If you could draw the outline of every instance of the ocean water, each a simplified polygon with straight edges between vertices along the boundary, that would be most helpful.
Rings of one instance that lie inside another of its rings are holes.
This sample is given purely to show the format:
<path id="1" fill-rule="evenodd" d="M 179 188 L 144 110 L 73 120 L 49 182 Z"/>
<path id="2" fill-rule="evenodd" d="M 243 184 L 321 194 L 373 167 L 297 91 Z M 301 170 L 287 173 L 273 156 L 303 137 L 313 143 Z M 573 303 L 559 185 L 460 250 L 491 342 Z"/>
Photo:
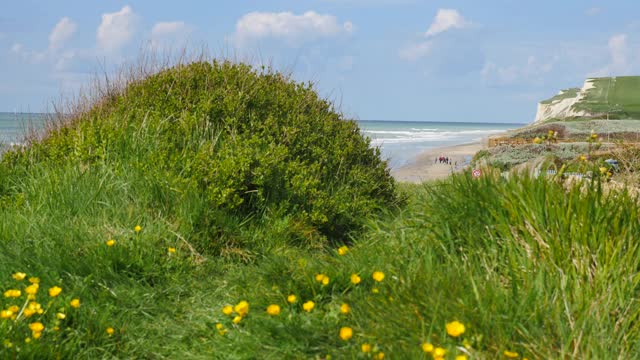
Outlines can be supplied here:
<path id="1" fill-rule="evenodd" d="M 428 122 L 386 121 L 357 121 L 365 136 L 370 137 L 372 146 L 379 146 L 383 157 L 389 160 L 389 164 L 392 169 L 401 167 L 411 163 L 420 153 L 431 149 L 477 142 L 490 135 L 498 134 L 511 129 L 515 129 L 523 126 L 523 124 L 442 122 Z"/>
<path id="2" fill-rule="evenodd" d="M 396 121 L 357 121 L 364 135 L 370 138 L 372 145 L 380 147 L 383 157 L 389 159 L 389 163 L 392 168 L 397 168 L 410 163 L 423 151 L 435 148 L 469 143 L 478 141 L 487 136 L 497 134 L 510 129 L 514 129 L 523 126 L 519 124 L 473 123 L 449 122 L 418 122 Z M 41 128 L 47 115 L 30 113 L 0 113 L 0 145 L 20 142 L 24 135 L 26 130 L 32 127 Z"/>

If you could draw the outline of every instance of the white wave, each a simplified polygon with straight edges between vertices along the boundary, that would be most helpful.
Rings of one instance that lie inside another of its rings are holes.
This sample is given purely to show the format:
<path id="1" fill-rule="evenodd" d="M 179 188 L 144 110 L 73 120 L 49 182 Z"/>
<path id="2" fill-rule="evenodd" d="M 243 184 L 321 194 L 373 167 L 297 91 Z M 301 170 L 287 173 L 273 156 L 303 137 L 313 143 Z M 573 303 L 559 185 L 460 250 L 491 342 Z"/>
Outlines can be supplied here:
<path id="1" fill-rule="evenodd" d="M 432 132 L 395 132 L 391 134 L 374 134 L 369 136 L 373 144 L 377 144 L 414 143 L 436 141 L 472 140 L 475 141 L 482 139 L 481 137 L 504 132 L 504 130 L 491 129 L 493 130 L 474 130 L 454 131 Z M 381 135 L 388 135 L 386 136 L 379 136 Z"/>

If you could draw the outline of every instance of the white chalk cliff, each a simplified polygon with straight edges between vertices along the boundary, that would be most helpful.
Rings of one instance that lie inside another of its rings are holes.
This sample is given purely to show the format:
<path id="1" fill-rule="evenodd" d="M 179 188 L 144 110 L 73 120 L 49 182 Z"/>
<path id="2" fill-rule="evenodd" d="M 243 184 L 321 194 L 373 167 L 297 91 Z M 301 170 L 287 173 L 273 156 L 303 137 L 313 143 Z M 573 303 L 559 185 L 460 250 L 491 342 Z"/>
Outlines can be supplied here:
<path id="1" fill-rule="evenodd" d="M 591 116 L 590 112 L 582 111 L 577 111 L 572 107 L 583 98 L 585 97 L 586 91 L 594 87 L 593 82 L 594 79 L 587 79 L 582 88 L 575 92 L 575 95 L 569 94 L 570 90 L 561 91 L 558 95 L 551 99 L 537 104 L 538 106 L 536 116 L 534 122 L 540 122 L 548 119 L 555 118 L 561 119 L 575 117 L 584 117 Z"/>

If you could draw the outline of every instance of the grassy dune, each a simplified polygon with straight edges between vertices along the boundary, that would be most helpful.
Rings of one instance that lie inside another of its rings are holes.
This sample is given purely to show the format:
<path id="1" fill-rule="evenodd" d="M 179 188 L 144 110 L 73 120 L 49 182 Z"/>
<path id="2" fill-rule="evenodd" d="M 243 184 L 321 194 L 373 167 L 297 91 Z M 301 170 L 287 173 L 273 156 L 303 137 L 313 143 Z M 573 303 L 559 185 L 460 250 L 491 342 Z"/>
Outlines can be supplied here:
<path id="1" fill-rule="evenodd" d="M 573 106 L 578 110 L 585 110 L 594 113 L 610 113 L 610 116 L 621 118 L 640 119 L 640 77 L 636 76 L 622 76 L 624 77 L 598 78 L 593 80 L 594 87 L 588 90 L 584 99 Z"/>
<path id="2" fill-rule="evenodd" d="M 321 143 L 325 152 L 335 151 L 329 160 L 314 152 L 322 165 L 306 164 L 319 172 L 310 173 L 296 163 L 305 153 L 290 157 L 278 144 L 294 144 L 295 132 L 252 140 L 251 146 L 266 146 L 283 166 L 278 168 L 263 152 L 252 154 L 233 140 L 245 135 L 236 129 L 228 133 L 214 131 L 195 119 L 226 119 L 226 124 L 270 119 L 269 128 L 286 128 L 287 113 L 276 114 L 281 105 L 299 108 L 295 98 L 281 95 L 272 115 L 258 116 L 253 97 L 212 100 L 186 84 L 174 99 L 197 99 L 216 115 L 193 117 L 199 109 L 168 114 L 142 94 L 122 92 L 111 98 L 119 107 L 84 112 L 23 151 L 8 153 L 0 163 L 0 285 L 5 296 L 0 299 L 0 358 L 125 358 L 246 359 L 257 358 L 376 359 L 635 358 L 640 356 L 638 289 L 640 256 L 637 240 L 640 228 L 637 200 L 623 192 L 603 192 L 598 181 L 582 186 L 518 176 L 506 180 L 490 173 L 478 180 L 462 173 L 442 182 L 413 186 L 390 183 L 378 153 L 368 148 L 356 130 L 324 119 L 339 116 L 320 103 L 305 102 L 310 112 L 295 113 L 296 129 L 332 129 L 335 142 Z M 248 69 L 231 66 L 217 75 L 242 74 L 261 85 L 263 80 L 309 99 L 316 93 L 282 79 L 241 72 Z M 219 141 L 250 160 L 252 171 L 240 172 L 245 158 L 232 157 Z M 197 181 L 216 172 L 235 174 L 218 183 Z M 329 172 L 333 180 L 322 180 L 322 169 L 335 163 L 338 169 Z M 355 162 L 334 161 L 344 154 L 357 155 Z M 273 95 L 269 87 L 259 88 L 265 102 Z M 192 159 L 210 165 L 194 172 Z M 142 115 L 128 101 L 143 102 Z M 263 164 L 283 172 L 264 172 Z M 230 112 L 215 112 L 221 102 Z M 214 149 L 198 159 L 201 149 Z M 167 102 L 157 87 L 154 95 Z M 220 194 L 237 194 L 221 201 Z"/>

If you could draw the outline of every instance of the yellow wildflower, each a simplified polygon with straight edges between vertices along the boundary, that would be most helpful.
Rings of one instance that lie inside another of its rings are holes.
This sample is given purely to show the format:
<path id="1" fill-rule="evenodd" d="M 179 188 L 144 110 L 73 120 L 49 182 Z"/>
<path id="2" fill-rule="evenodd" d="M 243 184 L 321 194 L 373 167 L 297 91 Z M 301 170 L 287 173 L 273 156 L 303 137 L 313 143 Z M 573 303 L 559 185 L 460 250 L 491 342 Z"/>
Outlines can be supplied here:
<path id="1" fill-rule="evenodd" d="M 137 225 L 134 227 L 134 231 L 137 233 L 139 233 L 142 229 L 143 228 L 139 225 Z"/>
<path id="2" fill-rule="evenodd" d="M 9 310 L 3 310 L 1 311 L 0 312 L 0 318 L 4 319 L 8 319 L 12 317 L 14 313 L 13 311 Z"/>
<path id="3" fill-rule="evenodd" d="M 297 300 L 297 299 L 296 295 L 292 295 L 294 294 L 287 296 L 287 301 L 291 304 L 295 303 Z"/>
<path id="4" fill-rule="evenodd" d="M 171 254 L 176 253 L 176 248 L 174 247 L 168 247 L 168 254 L 169 252 Z"/>
<path id="5" fill-rule="evenodd" d="M 370 353 L 372 349 L 372 348 L 371 344 L 365 343 L 361 345 L 361 351 L 364 353 Z"/>
<path id="6" fill-rule="evenodd" d="M 339 335 L 342 340 L 347 341 L 351 339 L 353 335 L 353 330 L 349 327 L 342 327 L 340 330 Z"/>
<path id="7" fill-rule="evenodd" d="M 80 306 L 80 300 L 76 298 L 70 301 L 70 305 L 74 308 L 79 308 Z"/>
<path id="8" fill-rule="evenodd" d="M 244 301 L 240 301 L 234 308 L 235 312 L 242 317 L 243 317 L 248 313 L 249 309 L 249 304 L 248 302 L 243 300 Z"/>
<path id="9" fill-rule="evenodd" d="M 508 358 L 515 358 L 519 357 L 519 354 L 517 352 L 513 352 L 508 350 L 506 350 L 502 353 Z"/>
<path id="10" fill-rule="evenodd" d="M 21 296 L 21 291 L 16 289 L 11 289 L 4 292 L 4 297 L 10 298 L 11 297 L 16 298 Z"/>
<path id="11" fill-rule="evenodd" d="M 241 322 L 242 318 L 242 316 L 235 316 L 233 320 L 231 321 L 235 324 L 237 324 Z"/>
<path id="12" fill-rule="evenodd" d="M 429 343 L 426 342 L 421 345 L 422 350 L 427 353 L 430 353 L 434 351 L 434 346 L 430 343 Z"/>
<path id="13" fill-rule="evenodd" d="M 34 315 L 36 311 L 28 307 L 23 310 L 23 315 L 28 318 Z"/>
<path id="14" fill-rule="evenodd" d="M 464 324 L 463 324 L 458 321 L 454 321 L 446 324 L 446 328 L 447 334 L 453 337 L 457 337 L 461 335 L 465 332 L 465 328 Z"/>
<path id="15" fill-rule="evenodd" d="M 442 358 L 446 354 L 446 350 L 445 349 L 441 347 L 438 347 L 433 350 L 433 357 L 435 358 L 439 357 Z"/>
<path id="16" fill-rule="evenodd" d="M 56 285 L 48 290 L 49 294 L 51 297 L 55 297 L 59 295 L 61 293 L 62 289 Z"/>
<path id="17" fill-rule="evenodd" d="M 361 281 L 361 279 L 359 275 L 354 273 L 353 275 L 352 273 L 350 280 L 352 284 L 356 285 L 360 283 Z"/>
<path id="18" fill-rule="evenodd" d="M 21 272 L 17 272 L 13 274 L 12 273 L 12 278 L 18 281 L 22 281 L 23 280 L 26 278 L 26 273 Z"/>
<path id="19" fill-rule="evenodd" d="M 35 339 L 39 339 L 41 336 L 42 332 L 32 332 L 32 337 Z"/>
<path id="20" fill-rule="evenodd" d="M 384 280 L 385 276 L 384 272 L 376 271 L 372 274 L 373 279 L 378 282 L 382 282 Z"/>
<path id="21" fill-rule="evenodd" d="M 465 355 L 463 354 L 461 355 L 457 355 L 455 358 L 455 360 L 466 360 L 469 358 Z"/>
<path id="22" fill-rule="evenodd" d="M 371 288 L 373 289 L 371 290 L 373 294 L 377 294 L 379 293 L 379 289 L 377 287 L 373 287 L 375 288 Z"/>
<path id="23" fill-rule="evenodd" d="M 338 248 L 338 254 L 342 256 L 346 254 L 349 250 L 350 249 L 346 246 L 342 246 Z"/>
<path id="24" fill-rule="evenodd" d="M 311 312 L 313 309 L 315 305 L 316 304 L 312 301 L 310 300 L 303 304 L 303 309 L 308 312 Z"/>
<path id="25" fill-rule="evenodd" d="M 220 323 L 217 323 L 215 326 L 217 330 L 221 330 L 224 329 L 224 325 Z"/>
<path id="26" fill-rule="evenodd" d="M 234 311 L 232 306 L 231 305 L 227 305 L 222 308 L 222 310 L 223 314 L 227 315 L 231 315 L 233 312 Z"/>
<path id="27" fill-rule="evenodd" d="M 584 155 L 582 155 L 578 158 L 582 161 L 586 161 L 587 159 L 588 158 Z"/>
<path id="28" fill-rule="evenodd" d="M 350 306 L 348 304 L 344 303 L 343 303 L 340 308 L 340 312 L 343 314 L 349 314 L 350 312 Z"/>
<path id="29" fill-rule="evenodd" d="M 542 141 L 539 137 L 535 137 L 533 141 L 535 144 L 539 144 L 543 142 Z"/>
<path id="30" fill-rule="evenodd" d="M 13 345 L 10 340 L 6 339 L 3 341 L 3 345 L 8 348 L 11 348 Z"/>
<path id="31" fill-rule="evenodd" d="M 56 312 L 56 318 L 60 320 L 62 320 L 66 318 L 66 314 L 58 312 L 57 314 Z"/>
<path id="32" fill-rule="evenodd" d="M 325 276 L 322 280 L 322 285 L 325 286 L 329 284 L 330 280 L 331 279 L 327 276 Z"/>
<path id="33" fill-rule="evenodd" d="M 274 316 L 275 316 L 279 315 L 281 310 L 279 305 L 273 304 L 272 304 L 267 307 L 266 311 L 269 315 Z"/>
<path id="34" fill-rule="evenodd" d="M 40 283 L 40 279 L 37 277 L 30 277 L 28 281 L 33 284 L 38 284 Z"/>
<path id="35" fill-rule="evenodd" d="M 110 336 L 112 336 L 115 332 L 114 328 L 110 327 L 106 328 L 106 333 Z"/>
<path id="36" fill-rule="evenodd" d="M 112 239 L 109 240 L 104 243 L 109 247 L 111 247 L 115 245 L 116 241 Z"/>
<path id="37" fill-rule="evenodd" d="M 382 352 L 380 352 L 376 354 L 373 358 L 374 359 L 379 360 L 383 360 L 385 356 L 386 355 Z"/>
<path id="38" fill-rule="evenodd" d="M 25 338 L 25 343 L 27 343 L 27 344 L 31 342 L 33 340 L 30 338 Z"/>
<path id="39" fill-rule="evenodd" d="M 606 167 L 600 167 L 599 170 L 601 174 L 605 174 L 608 170 Z"/>
<path id="40" fill-rule="evenodd" d="M 39 284 L 37 283 L 32 283 L 34 284 L 30 285 L 25 288 L 25 292 L 30 295 L 34 295 L 37 294 L 39 288 Z"/>
<path id="41" fill-rule="evenodd" d="M 322 274 L 316 274 L 315 276 L 315 280 L 318 282 L 322 282 L 325 279 L 326 275 Z"/>
<path id="42" fill-rule="evenodd" d="M 33 301 L 29 303 L 27 308 L 31 310 L 36 313 L 41 314 L 43 313 L 43 310 L 40 304 L 34 301 Z"/>
<path id="43" fill-rule="evenodd" d="M 44 325 L 40 322 L 36 322 L 29 324 L 30 331 L 37 332 L 42 332 L 44 329 Z"/>
<path id="44" fill-rule="evenodd" d="M 14 313 L 18 313 L 20 309 L 20 307 L 16 305 L 11 305 L 13 306 L 8 307 L 8 310 L 12 311 Z"/>

